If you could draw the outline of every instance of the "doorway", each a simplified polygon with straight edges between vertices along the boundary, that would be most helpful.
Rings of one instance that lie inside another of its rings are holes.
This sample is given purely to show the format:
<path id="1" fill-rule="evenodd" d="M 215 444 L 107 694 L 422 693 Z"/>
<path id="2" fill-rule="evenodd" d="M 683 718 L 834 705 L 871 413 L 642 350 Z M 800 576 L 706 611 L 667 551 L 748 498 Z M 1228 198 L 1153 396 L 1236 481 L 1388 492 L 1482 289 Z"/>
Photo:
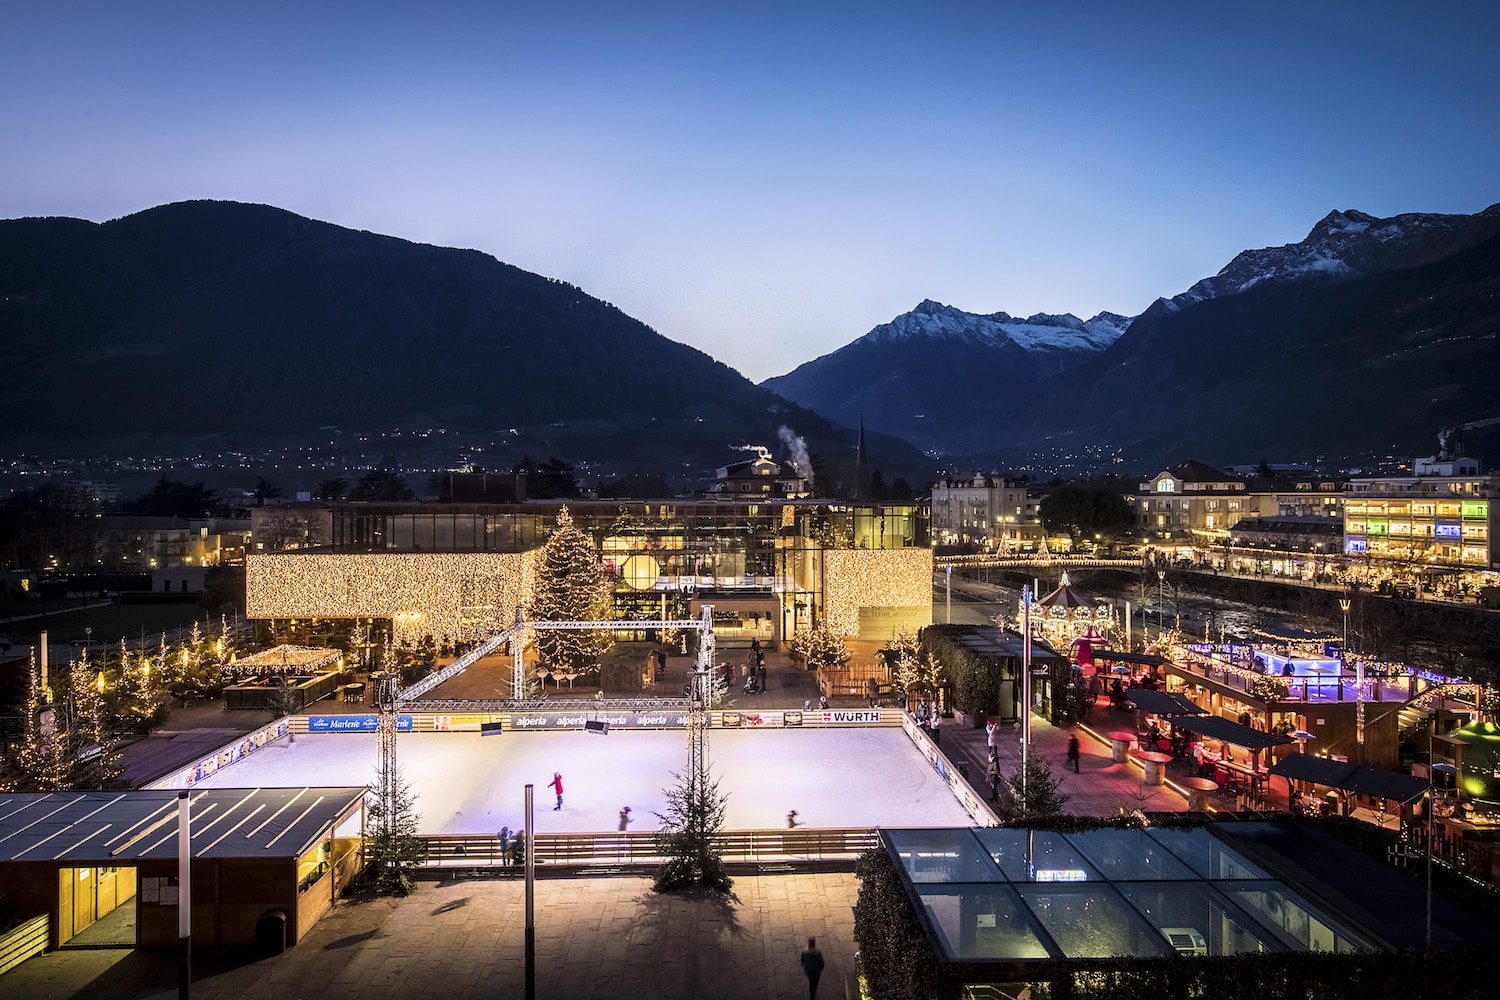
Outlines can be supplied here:
<path id="1" fill-rule="evenodd" d="M 67 867 L 59 869 L 58 938 L 60 947 L 135 947 L 137 943 L 137 872 L 135 867 L 100 867 Z"/>

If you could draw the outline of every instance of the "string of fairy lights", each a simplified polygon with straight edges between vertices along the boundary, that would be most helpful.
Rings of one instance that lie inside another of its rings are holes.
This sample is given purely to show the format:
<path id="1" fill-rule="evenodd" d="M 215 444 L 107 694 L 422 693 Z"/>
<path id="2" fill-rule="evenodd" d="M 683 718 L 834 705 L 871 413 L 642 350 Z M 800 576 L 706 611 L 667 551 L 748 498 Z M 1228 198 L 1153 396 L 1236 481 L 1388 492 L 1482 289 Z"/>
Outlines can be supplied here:
<path id="1" fill-rule="evenodd" d="M 392 620 L 397 644 L 410 644 L 426 634 L 443 643 L 480 640 L 496 634 L 511 625 L 516 605 L 525 603 L 532 593 L 538 555 L 532 553 L 386 553 L 362 554 L 300 553 L 255 554 L 246 557 L 247 614 L 254 618 L 383 618 Z"/>
<path id="2" fill-rule="evenodd" d="M 926 613 L 931 609 L 933 561 L 931 550 L 926 548 L 903 549 L 835 549 L 822 552 L 825 576 L 823 622 L 831 631 L 844 636 L 859 634 L 859 608 L 904 608 Z"/>

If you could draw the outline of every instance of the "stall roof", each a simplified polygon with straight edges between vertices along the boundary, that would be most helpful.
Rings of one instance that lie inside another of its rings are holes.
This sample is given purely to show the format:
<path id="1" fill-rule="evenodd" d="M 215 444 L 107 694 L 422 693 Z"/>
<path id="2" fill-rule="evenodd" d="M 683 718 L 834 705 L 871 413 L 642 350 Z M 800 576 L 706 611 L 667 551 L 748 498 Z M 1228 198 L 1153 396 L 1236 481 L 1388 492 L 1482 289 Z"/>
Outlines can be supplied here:
<path id="1" fill-rule="evenodd" d="M 1292 753 L 1281 758 L 1269 770 L 1269 774 L 1300 781 L 1306 781 L 1337 789 L 1357 765 L 1302 753 Z"/>
<path id="2" fill-rule="evenodd" d="M 975 626 L 951 626 L 936 625 L 927 627 L 935 634 L 941 635 L 977 655 L 1017 659 L 1024 657 L 1024 637 L 1019 633 L 1008 630 L 1002 632 L 996 628 Z M 1033 638 L 1032 649 L 1033 660 L 1055 658 L 1059 655 L 1045 642 Z"/>
<path id="3" fill-rule="evenodd" d="M 57 862 L 70 865 L 122 865 L 146 859 L 169 859 L 177 857 L 177 792 L 173 790 L 126 790 L 85 792 L 15 793 L 0 795 L 0 862 Z M 298 857 L 361 802 L 367 792 L 364 787 L 319 788 L 198 789 L 190 793 L 192 847 L 195 858 Z"/>
<path id="4" fill-rule="evenodd" d="M 1302 780 L 1337 789 L 1389 799 L 1403 803 L 1414 801 L 1426 793 L 1430 784 L 1424 779 L 1375 767 L 1350 764 L 1298 753 L 1287 755 L 1270 768 L 1271 774 L 1296 780 Z"/>
<path id="5" fill-rule="evenodd" d="M 1172 721 L 1173 727 L 1183 729 L 1254 751 L 1296 742 L 1289 737 L 1263 732 L 1217 716 L 1203 715 L 1175 717 Z"/>
<path id="6" fill-rule="evenodd" d="M 1153 666 L 1165 665 L 1171 662 L 1168 658 L 1152 654 L 1137 653 L 1104 649 L 1097 649 L 1092 651 L 1093 659 Z"/>
<path id="7" fill-rule="evenodd" d="M 1205 715 L 1206 710 L 1191 702 L 1185 695 L 1141 688 L 1130 688 L 1125 690 L 1125 697 L 1141 711 L 1151 714 L 1176 716 L 1183 715 Z"/>

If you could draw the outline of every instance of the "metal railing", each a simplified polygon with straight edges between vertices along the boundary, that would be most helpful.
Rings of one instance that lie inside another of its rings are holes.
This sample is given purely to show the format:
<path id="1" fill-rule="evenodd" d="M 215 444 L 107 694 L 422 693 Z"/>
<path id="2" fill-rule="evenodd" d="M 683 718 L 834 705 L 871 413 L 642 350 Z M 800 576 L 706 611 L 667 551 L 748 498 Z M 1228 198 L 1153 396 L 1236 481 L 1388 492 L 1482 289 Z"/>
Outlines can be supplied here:
<path id="1" fill-rule="evenodd" d="M 879 843 L 875 829 L 800 828 L 783 830 L 727 831 L 714 838 L 723 861 L 730 863 L 781 863 L 827 861 L 850 861 Z M 654 831 L 632 831 L 615 833 L 539 834 L 529 844 L 538 864 L 583 867 L 654 866 L 662 861 Z M 424 837 L 426 868 L 504 868 L 512 865 L 513 859 L 502 854 L 497 835 L 441 835 Z"/>

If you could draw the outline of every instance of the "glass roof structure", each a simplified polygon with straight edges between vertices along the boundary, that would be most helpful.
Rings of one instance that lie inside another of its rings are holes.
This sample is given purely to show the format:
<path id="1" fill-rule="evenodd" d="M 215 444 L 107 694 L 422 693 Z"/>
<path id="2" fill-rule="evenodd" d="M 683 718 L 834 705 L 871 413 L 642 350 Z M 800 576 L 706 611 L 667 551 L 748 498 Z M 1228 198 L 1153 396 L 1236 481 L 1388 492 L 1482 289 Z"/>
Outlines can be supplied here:
<path id="1" fill-rule="evenodd" d="M 1048 960 L 1170 957 L 1174 955 L 1228 956 L 1249 952 L 1351 952 L 1379 950 L 1377 945 L 1234 850 L 1207 828 L 1098 829 L 1065 833 L 1021 828 L 883 829 L 883 841 L 918 903 L 926 928 L 948 963 L 1023 964 Z"/>

